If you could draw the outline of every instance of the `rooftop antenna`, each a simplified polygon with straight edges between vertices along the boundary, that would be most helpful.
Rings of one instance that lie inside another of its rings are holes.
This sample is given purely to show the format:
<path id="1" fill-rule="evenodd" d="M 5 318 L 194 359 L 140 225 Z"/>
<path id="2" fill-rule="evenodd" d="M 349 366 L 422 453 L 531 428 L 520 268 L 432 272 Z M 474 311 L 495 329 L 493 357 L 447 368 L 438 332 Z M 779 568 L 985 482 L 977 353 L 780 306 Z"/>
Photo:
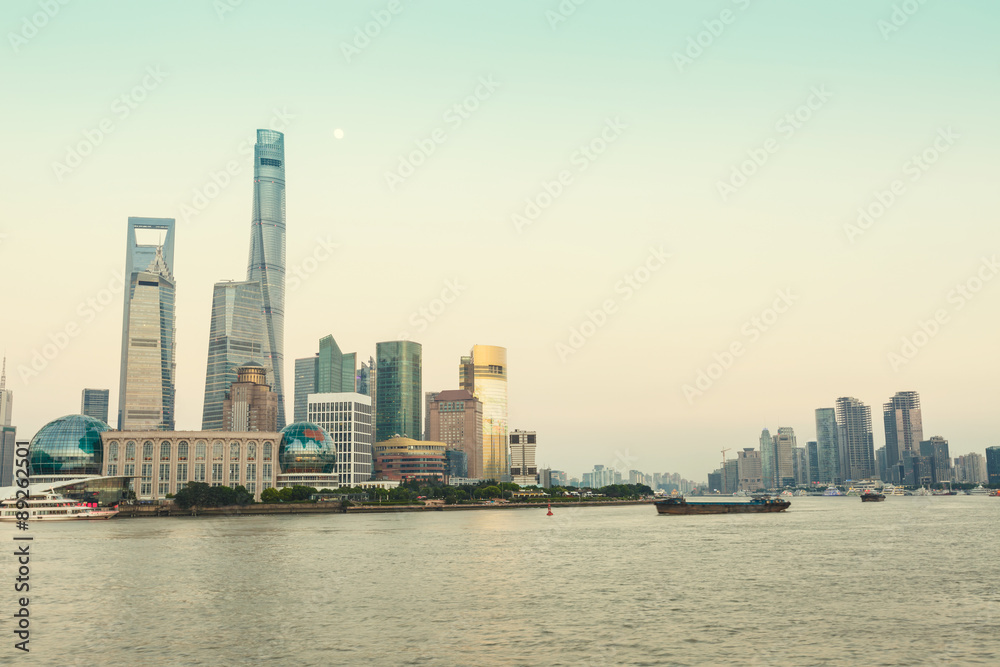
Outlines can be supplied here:
<path id="1" fill-rule="evenodd" d="M 4 353 L 2 367 L 2 371 L 0 371 L 0 391 L 3 391 L 5 387 L 6 375 L 5 376 L 6 357 Z"/>

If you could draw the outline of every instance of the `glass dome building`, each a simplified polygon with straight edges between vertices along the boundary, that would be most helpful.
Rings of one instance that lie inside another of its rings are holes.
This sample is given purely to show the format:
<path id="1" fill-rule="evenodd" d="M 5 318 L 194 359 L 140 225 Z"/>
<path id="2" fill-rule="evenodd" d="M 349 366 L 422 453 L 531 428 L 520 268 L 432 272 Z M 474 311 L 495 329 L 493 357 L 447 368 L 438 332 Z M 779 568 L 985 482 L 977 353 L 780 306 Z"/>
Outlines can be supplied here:
<path id="1" fill-rule="evenodd" d="M 327 432 L 319 426 L 310 422 L 297 422 L 287 426 L 281 431 L 282 435 L 278 451 L 278 460 L 282 474 L 313 473 L 334 473 L 337 461 L 337 454 L 335 444 Z"/>
<path id="2" fill-rule="evenodd" d="M 31 477 L 58 475 L 100 475 L 103 459 L 103 449 L 100 433 L 111 430 L 109 425 L 97 419 L 81 415 L 68 415 L 52 421 L 41 428 L 29 443 L 29 461 Z"/>

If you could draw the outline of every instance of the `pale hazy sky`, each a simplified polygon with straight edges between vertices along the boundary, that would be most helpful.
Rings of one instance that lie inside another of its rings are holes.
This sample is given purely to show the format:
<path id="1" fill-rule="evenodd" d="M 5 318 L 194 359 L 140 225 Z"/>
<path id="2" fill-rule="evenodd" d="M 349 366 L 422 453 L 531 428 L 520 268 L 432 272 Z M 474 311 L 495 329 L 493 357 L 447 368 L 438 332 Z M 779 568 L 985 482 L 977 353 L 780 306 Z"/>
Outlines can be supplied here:
<path id="1" fill-rule="evenodd" d="M 200 428 L 212 283 L 246 277 L 251 199 L 249 143 L 258 127 L 285 131 L 289 277 L 298 266 L 304 278 L 289 284 L 285 352 L 290 415 L 293 358 L 310 355 L 327 332 L 362 359 L 404 332 L 424 345 L 424 390 L 457 388 L 457 361 L 475 342 L 508 347 L 511 427 L 539 431 L 539 463 L 578 474 L 596 463 L 678 473 L 698 480 L 718 464 L 721 448 L 755 447 L 762 427 L 794 426 L 800 445 L 815 436 L 814 410 L 849 394 L 873 406 L 876 446 L 882 446 L 881 404 L 899 389 L 921 392 L 925 433 L 949 438 L 953 456 L 1000 443 L 997 427 L 1000 296 L 995 158 L 1000 147 L 998 4 L 869 0 L 822 3 L 787 0 L 585 2 L 567 17 L 557 13 L 571 2 L 284 2 L 205 0 L 194 2 L 70 3 L 48 18 L 35 2 L 4 2 L 0 8 L 5 160 L 0 161 L 0 338 L 19 437 L 29 437 L 48 420 L 78 411 L 82 387 L 108 387 L 117 405 L 122 291 L 102 292 L 123 269 L 127 217 L 177 217 L 177 428 Z M 52 359 L 32 358 L 69 326 L 73 333 Z M 736 343 L 739 353 L 722 373 L 709 365 Z M 441 312 L 434 300 L 455 283 L 457 295 Z M 717 376 L 693 396 L 699 370 Z M 399 166 L 415 150 L 413 174 Z M 441 313 L 425 322 L 419 309 Z"/>

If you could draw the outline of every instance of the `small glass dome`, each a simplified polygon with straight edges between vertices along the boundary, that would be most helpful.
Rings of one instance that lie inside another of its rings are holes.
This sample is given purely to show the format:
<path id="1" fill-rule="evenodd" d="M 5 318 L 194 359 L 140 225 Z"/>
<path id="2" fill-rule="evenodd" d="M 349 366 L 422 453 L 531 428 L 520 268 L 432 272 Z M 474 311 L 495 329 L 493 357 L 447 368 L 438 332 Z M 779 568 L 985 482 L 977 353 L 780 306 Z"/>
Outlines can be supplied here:
<path id="1" fill-rule="evenodd" d="M 103 459 L 103 448 L 100 433 L 111 430 L 110 426 L 98 419 L 81 415 L 68 415 L 52 421 L 41 428 L 30 442 L 29 449 L 30 476 L 55 475 L 100 475 Z"/>
<path id="2" fill-rule="evenodd" d="M 279 466 L 282 473 L 334 473 L 337 456 L 335 445 L 327 432 L 316 424 L 308 422 L 298 422 L 286 426 L 281 432 L 282 436 L 278 453 Z"/>

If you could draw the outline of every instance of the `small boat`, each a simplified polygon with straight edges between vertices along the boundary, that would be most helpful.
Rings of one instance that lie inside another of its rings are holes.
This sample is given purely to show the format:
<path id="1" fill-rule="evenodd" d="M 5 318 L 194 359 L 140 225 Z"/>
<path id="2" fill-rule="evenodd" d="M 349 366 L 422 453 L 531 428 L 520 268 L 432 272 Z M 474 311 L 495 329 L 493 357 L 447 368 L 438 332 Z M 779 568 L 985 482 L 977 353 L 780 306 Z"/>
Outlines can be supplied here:
<path id="1" fill-rule="evenodd" d="M 968 495 L 989 495 L 989 490 L 983 487 L 981 483 L 978 486 L 968 491 Z"/>
<path id="2" fill-rule="evenodd" d="M 827 496 L 839 496 L 843 495 L 837 487 L 833 485 L 829 485 L 822 495 Z"/>
<path id="3" fill-rule="evenodd" d="M 685 515 L 694 514 L 762 513 L 767 512 L 780 512 L 786 510 L 791 503 L 785 500 L 765 496 L 752 498 L 749 502 L 717 501 L 699 501 L 689 502 L 682 496 L 678 496 L 654 502 L 658 514 Z"/>
<path id="4" fill-rule="evenodd" d="M 862 493 L 860 497 L 862 502 L 880 502 L 885 500 L 886 496 L 878 491 L 872 490 L 867 490 Z"/>
<path id="5" fill-rule="evenodd" d="M 882 493 L 887 496 L 904 496 L 906 495 L 904 486 L 898 486 L 891 484 L 885 484 L 882 489 Z"/>
<path id="6" fill-rule="evenodd" d="M 53 493 L 49 493 L 39 496 L 31 496 L 27 499 L 21 499 L 22 507 L 18 507 L 19 499 L 12 498 L 0 502 L 0 521 L 9 522 L 24 520 L 25 514 L 28 521 L 55 521 L 109 519 L 120 512 L 117 508 L 100 508 L 95 505 L 81 503 Z"/>

